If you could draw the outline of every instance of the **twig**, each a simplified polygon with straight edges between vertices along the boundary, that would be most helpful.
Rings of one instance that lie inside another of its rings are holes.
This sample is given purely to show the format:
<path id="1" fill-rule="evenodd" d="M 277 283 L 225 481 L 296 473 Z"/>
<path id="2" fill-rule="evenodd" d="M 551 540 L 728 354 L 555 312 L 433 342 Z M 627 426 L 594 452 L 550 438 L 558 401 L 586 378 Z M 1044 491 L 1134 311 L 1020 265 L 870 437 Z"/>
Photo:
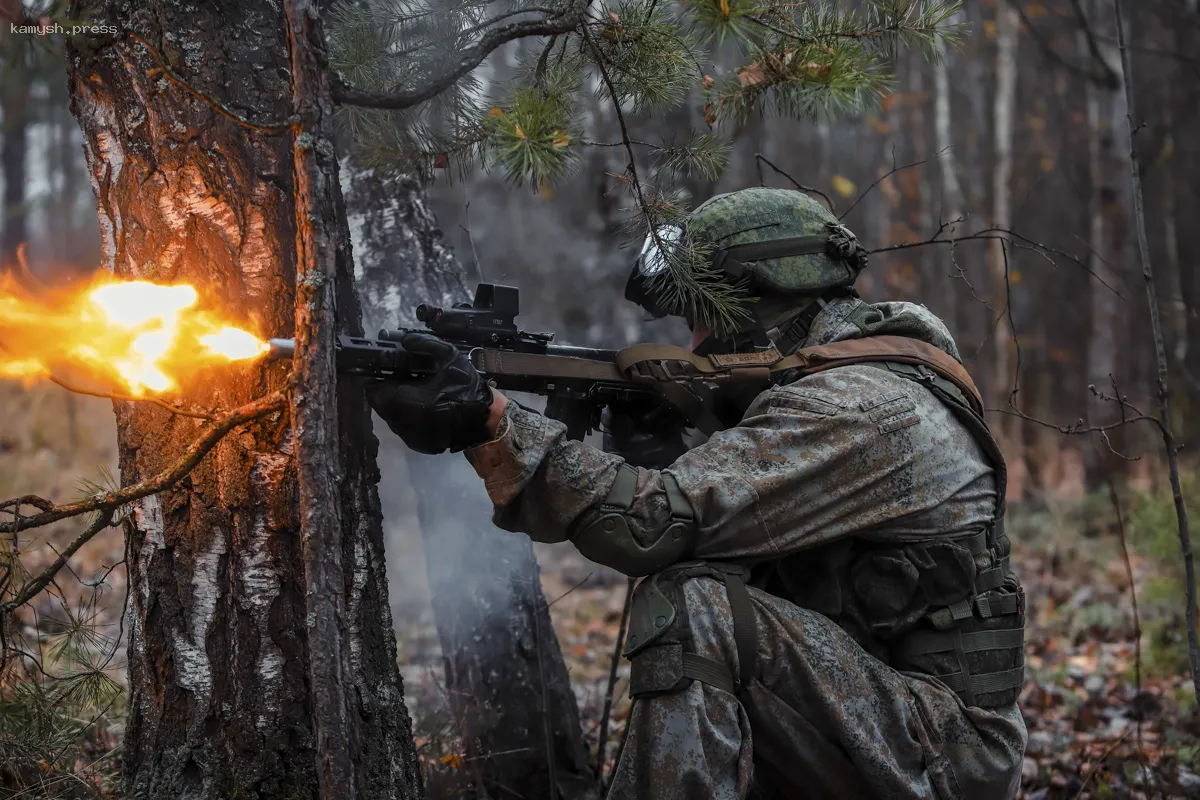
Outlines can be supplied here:
<path id="1" fill-rule="evenodd" d="M 1016 10 L 1030 37 L 1047 58 L 1086 80 L 1112 88 L 1116 88 L 1115 77 L 1110 70 L 1105 73 L 1098 73 L 1083 67 L 1063 57 L 1042 35 L 1017 0 L 1010 0 L 1010 5 Z"/>
<path id="2" fill-rule="evenodd" d="M 871 191 L 883 181 L 896 174 L 904 170 L 925 164 L 929 159 L 924 159 L 901 166 L 897 166 L 893 157 L 893 166 L 889 171 L 882 175 L 872 183 L 859 195 L 845 212 L 839 215 L 839 219 L 845 219 L 854 209 Z"/>
<path id="3" fill-rule="evenodd" d="M 544 608 L 547 610 L 555 604 L 581 587 L 591 578 L 594 573 L 588 573 L 584 578 L 579 581 L 553 600 L 546 603 Z"/>
<path id="4" fill-rule="evenodd" d="M 1005 285 L 1005 313 L 1007 317 L 1009 329 L 1016 351 L 1016 360 L 1011 391 L 1008 400 L 1010 407 L 1016 408 L 1016 398 L 1020 389 L 1020 379 L 1022 363 L 1022 350 L 1013 317 L 1012 306 L 1012 293 L 1010 275 L 1010 265 L 1007 247 L 1008 243 L 1006 239 L 1000 238 L 1000 245 L 1003 261 Z"/>
<path id="5" fill-rule="evenodd" d="M 1116 740 L 1112 742 L 1109 746 L 1095 762 L 1090 761 L 1085 763 L 1095 763 L 1098 768 L 1092 770 L 1085 777 L 1078 791 L 1075 796 L 1075 800 L 1079 800 L 1083 795 L 1092 777 L 1098 770 L 1099 765 L 1102 765 L 1112 753 L 1125 739 L 1129 733 L 1128 727 Z"/>
<path id="6" fill-rule="evenodd" d="M 628 578 L 627 589 L 617 636 L 612 656 L 598 737 L 597 760 L 595 771 L 596 780 L 602 783 L 606 759 L 608 728 L 612 709 L 619 662 L 621 655 L 631 609 L 635 578 Z"/>
<path id="7" fill-rule="evenodd" d="M 1121 299 L 1127 299 L 1119 290 L 1099 276 L 1078 257 L 1064 251 L 1038 242 L 1010 229 L 999 227 L 988 227 L 967 235 L 939 238 L 950 226 L 962 220 L 952 220 L 940 224 L 938 231 L 928 239 L 880 247 L 869 251 L 871 255 L 932 245 L 947 245 L 954 246 L 961 241 L 1004 239 L 1014 246 L 1027 248 L 1045 256 L 1053 255 L 1065 258 L 1073 263 Z"/>
<path id="8" fill-rule="evenodd" d="M 1069 0 L 1081 29 L 1085 36 L 1090 54 L 1093 60 L 1101 69 L 1102 74 L 1092 79 L 1109 90 L 1114 90 L 1119 87 L 1120 78 L 1116 72 L 1100 50 L 1094 34 L 1080 0 Z"/>
<path id="9" fill-rule="evenodd" d="M 1117 522 L 1120 545 L 1131 597 L 1134 632 L 1135 668 L 1135 697 L 1139 697 L 1142 692 L 1141 667 L 1142 662 L 1140 617 L 1134 576 L 1129 553 L 1123 511 L 1118 491 L 1110 475 L 1106 473 L 1105 477 Z M 1149 785 L 1146 760 L 1142 738 L 1142 720 L 1140 715 L 1136 722 L 1136 743 L 1146 785 Z"/>
<path id="10" fill-rule="evenodd" d="M 578 25 L 586 9 L 587 0 L 573 0 L 569 6 L 541 20 L 515 22 L 490 30 L 473 46 L 463 51 L 457 62 L 445 72 L 422 83 L 419 88 L 386 94 L 364 91 L 348 85 L 334 72 L 329 75 L 334 101 L 342 104 L 371 108 L 401 110 L 415 106 L 438 95 L 476 68 L 489 54 L 505 43 L 517 39 L 536 36 L 553 36 L 569 32 Z"/>
<path id="11" fill-rule="evenodd" d="M 1139 254 L 1148 302 L 1157 363 L 1160 428 L 1165 446 L 1177 519 L 1179 540 L 1185 568 L 1186 623 L 1191 674 L 1194 689 L 1200 697 L 1200 641 L 1197 636 L 1197 618 L 1194 557 L 1191 546 L 1187 510 L 1182 493 L 1175 437 L 1171 427 L 1168 364 L 1163 326 L 1150 258 L 1139 163 L 1135 141 L 1137 127 L 1134 121 L 1133 69 L 1130 55 L 1125 43 L 1123 0 L 1113 0 L 1126 103 L 1126 118 L 1130 139 L 1129 149 L 1130 171 Z"/>
<path id="12" fill-rule="evenodd" d="M 0 533 L 11 533 L 19 529 L 35 528 L 63 519 L 97 511 L 102 512 L 114 510 L 121 506 L 169 488 L 190 472 L 229 431 L 240 425 L 286 407 L 288 400 L 279 392 L 273 392 L 215 418 L 207 427 L 201 436 L 189 445 L 181 458 L 163 472 L 125 488 L 97 495 L 87 500 L 61 506 L 32 495 L 0 502 L 0 510 L 13 507 L 18 502 L 40 508 L 44 505 L 49 506 L 37 514 L 9 523 L 0 523 Z"/>
<path id="13" fill-rule="evenodd" d="M 151 396 L 138 396 L 112 392 L 103 392 L 86 389 L 72 385 L 52 374 L 46 374 L 45 379 L 72 393 L 113 400 L 133 402 L 146 402 L 156 405 L 181 416 L 212 420 L 214 415 L 207 412 L 191 411 L 175 406 L 159 398 Z M 12 353 L 11 349 L 0 342 L 0 350 Z"/>
<path id="14" fill-rule="evenodd" d="M 760 153 L 755 153 L 756 163 L 764 163 L 777 173 L 791 182 L 796 189 L 812 194 L 818 195 L 825 201 L 829 209 L 832 213 L 836 213 L 835 203 L 824 193 L 813 187 L 806 186 L 800 183 L 789 174 L 781 169 Z M 761 165 L 760 168 L 760 184 L 762 183 L 761 176 Z"/>
<path id="15" fill-rule="evenodd" d="M 282 122 L 275 122 L 263 124 L 253 122 L 238 115 L 227 108 L 219 102 L 196 89 L 169 68 L 157 50 L 138 34 L 129 31 L 128 36 L 142 45 L 154 59 L 163 73 L 170 81 L 207 104 L 221 115 L 243 127 L 269 134 L 275 134 L 290 130 L 294 123 L 292 119 Z"/>
<path id="16" fill-rule="evenodd" d="M 586 27 L 581 29 L 585 41 L 595 57 L 595 62 L 612 101 L 627 155 L 627 165 L 626 169 L 633 187 L 638 204 L 650 224 L 650 230 L 656 244 L 665 252 L 665 248 L 659 239 L 647 204 L 643 194 L 636 167 L 632 143 L 622 109 L 619 95 L 605 65 L 603 54 L 593 40 Z"/>
<path id="17" fill-rule="evenodd" d="M 479 281 L 484 281 L 484 276 L 482 270 L 482 266 L 472 233 L 469 213 L 470 203 L 469 199 L 464 201 L 464 224 L 459 227 L 466 233 L 472 252 L 476 276 Z M 464 194 L 467 192 L 465 180 L 463 186 Z"/>
<path id="18" fill-rule="evenodd" d="M 543 612 L 548 618 L 548 607 L 546 611 L 534 611 L 534 632 L 539 674 L 543 735 L 548 774 L 549 800 L 559 800 L 557 782 L 556 751 L 551 718 L 551 711 L 549 703 L 549 693 L 546 673 L 542 629 L 542 620 Z"/>
<path id="19" fill-rule="evenodd" d="M 47 380 L 75 394 L 129 402 L 146 402 L 160 407 L 174 414 L 186 417 L 209 420 L 214 419 L 214 414 L 207 412 L 187 410 L 169 403 L 159 398 L 151 396 L 139 396 L 110 392 L 93 391 L 72 385 L 54 376 L 50 375 Z"/>

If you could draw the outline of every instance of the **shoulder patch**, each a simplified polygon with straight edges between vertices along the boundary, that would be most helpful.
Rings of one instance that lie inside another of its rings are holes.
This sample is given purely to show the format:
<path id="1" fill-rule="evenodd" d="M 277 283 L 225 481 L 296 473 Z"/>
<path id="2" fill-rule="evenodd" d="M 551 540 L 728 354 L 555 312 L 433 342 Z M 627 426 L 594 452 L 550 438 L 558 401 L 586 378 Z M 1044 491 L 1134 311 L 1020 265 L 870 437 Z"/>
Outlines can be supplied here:
<path id="1" fill-rule="evenodd" d="M 878 427 L 880 434 L 886 435 L 920 422 L 920 418 L 916 411 L 916 401 L 905 393 L 896 391 L 884 394 L 861 402 L 860 407 Z"/>
<path id="2" fill-rule="evenodd" d="M 771 409 L 791 413 L 799 412 L 828 417 L 834 416 L 843 410 L 844 406 L 835 402 L 827 394 L 790 386 L 776 388 L 771 394 L 770 405 Z"/>

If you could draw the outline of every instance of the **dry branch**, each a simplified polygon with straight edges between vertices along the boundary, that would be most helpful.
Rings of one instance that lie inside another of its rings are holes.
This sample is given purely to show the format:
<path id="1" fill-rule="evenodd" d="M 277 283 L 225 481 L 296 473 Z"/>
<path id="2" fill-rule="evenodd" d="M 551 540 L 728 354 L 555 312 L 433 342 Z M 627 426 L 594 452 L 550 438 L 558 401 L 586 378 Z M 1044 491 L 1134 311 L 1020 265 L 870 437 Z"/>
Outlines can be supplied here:
<path id="1" fill-rule="evenodd" d="M 280 392 L 274 392 L 216 417 L 186 450 L 183 457 L 162 473 L 127 487 L 97 495 L 86 500 L 61 506 L 32 494 L 0 502 L 0 511 L 11 510 L 16 514 L 22 506 L 28 505 L 39 509 L 40 513 L 27 517 L 18 516 L 11 522 L 0 523 L 0 533 L 9 533 L 39 527 L 60 520 L 93 512 L 111 512 L 122 506 L 171 487 L 190 472 L 225 435 L 235 427 L 286 407 L 288 401 Z"/>
<path id="2" fill-rule="evenodd" d="M 24 584 L 14 598 L 0 605 L 0 615 L 7 613 L 29 601 L 46 587 L 74 554 L 100 531 L 112 525 L 113 509 L 107 509 L 100 512 L 96 520 L 74 539 L 71 544 L 60 553 L 54 562 L 47 567 L 36 577 Z"/>

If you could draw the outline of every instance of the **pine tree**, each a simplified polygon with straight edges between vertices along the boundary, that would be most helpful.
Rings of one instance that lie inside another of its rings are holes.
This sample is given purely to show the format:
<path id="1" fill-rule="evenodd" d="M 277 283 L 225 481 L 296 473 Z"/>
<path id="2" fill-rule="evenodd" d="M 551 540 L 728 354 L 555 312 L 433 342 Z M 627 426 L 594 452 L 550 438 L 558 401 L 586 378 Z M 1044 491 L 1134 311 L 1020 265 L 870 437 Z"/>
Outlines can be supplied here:
<path id="1" fill-rule="evenodd" d="M 340 122 L 361 162 L 430 177 L 442 170 L 481 167 L 502 171 L 514 184 L 540 188 L 567 179 L 586 148 L 619 144 L 587 141 L 581 134 L 585 92 L 595 91 L 616 109 L 627 159 L 620 182 L 626 190 L 630 236 L 649 234 L 666 257 L 675 306 L 717 332 L 739 323 L 749 313 L 744 301 L 708 268 L 706 257 L 685 242 L 663 241 L 655 231 L 685 215 L 678 190 L 678 178 L 697 173 L 712 178 L 723 172 L 729 155 L 729 134 L 755 113 L 812 121 L 865 111 L 876 105 L 892 86 L 890 66 L 901 52 L 915 50 L 935 63 L 958 39 L 955 0 L 876 0 L 854 7 L 826 0 L 801 4 L 771 0 L 709 0 L 675 3 L 641 0 L 598 3 L 566 2 L 552 6 L 470 0 L 437 4 L 426 0 L 378 0 L 337 5 L 331 13 L 331 64 L 340 78 L 334 96 L 342 102 Z M 694 131 L 680 141 L 646 141 L 636 137 L 635 120 L 678 107 L 698 85 L 702 90 L 707 131 Z M 488 86 L 478 64 L 503 41 L 535 37 L 538 47 L 525 49 L 517 79 L 502 86 Z M 739 65 L 719 70 L 718 62 Z"/>

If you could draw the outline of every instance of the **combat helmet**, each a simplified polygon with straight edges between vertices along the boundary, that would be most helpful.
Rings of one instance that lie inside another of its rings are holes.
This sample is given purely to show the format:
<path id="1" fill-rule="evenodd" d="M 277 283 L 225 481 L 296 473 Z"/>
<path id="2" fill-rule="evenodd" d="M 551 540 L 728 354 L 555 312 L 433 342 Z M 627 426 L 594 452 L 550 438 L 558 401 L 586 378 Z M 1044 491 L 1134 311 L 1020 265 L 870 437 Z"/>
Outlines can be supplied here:
<path id="1" fill-rule="evenodd" d="M 693 327 L 708 328 L 716 338 L 728 341 L 752 337 L 761 345 L 767 330 L 781 318 L 802 323 L 803 335 L 826 297 L 853 292 L 853 285 L 867 262 L 867 254 L 854 235 L 820 202 L 802 191 L 768 188 L 749 188 L 712 197 L 694 210 L 677 225 L 663 224 L 648 235 L 627 282 L 625 296 L 655 316 L 684 316 Z M 796 325 L 789 322 L 790 338 L 797 338 Z"/>

